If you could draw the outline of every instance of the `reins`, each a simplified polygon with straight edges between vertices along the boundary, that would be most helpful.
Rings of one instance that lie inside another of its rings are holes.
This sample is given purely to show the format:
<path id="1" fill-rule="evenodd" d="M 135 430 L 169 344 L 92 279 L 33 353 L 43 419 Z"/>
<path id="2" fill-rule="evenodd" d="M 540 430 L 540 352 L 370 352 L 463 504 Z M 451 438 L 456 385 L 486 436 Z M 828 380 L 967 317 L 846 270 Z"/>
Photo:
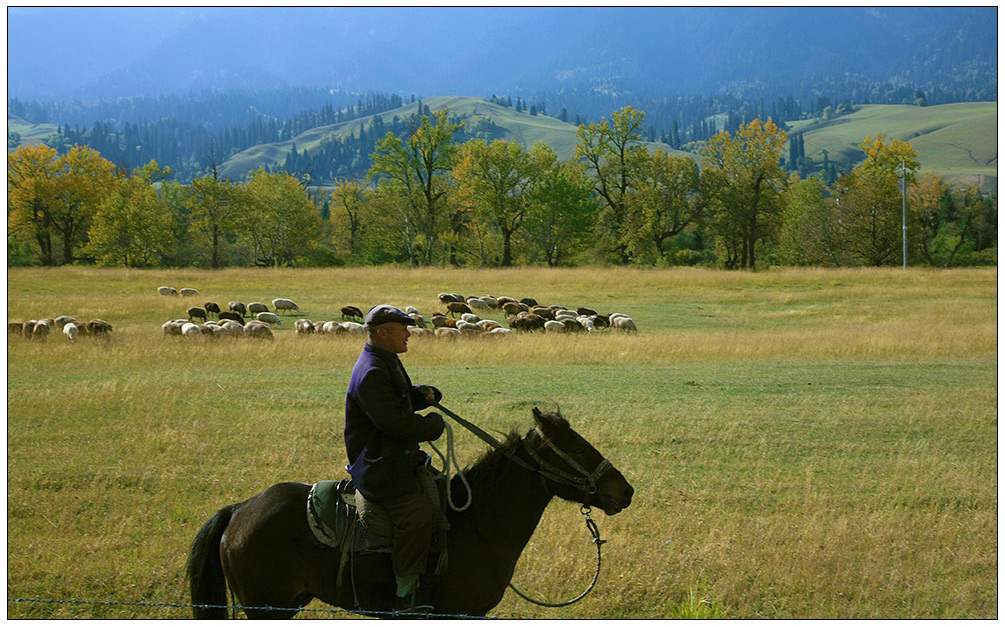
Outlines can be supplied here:
<path id="1" fill-rule="evenodd" d="M 599 529 L 591 515 L 590 498 L 596 491 L 596 482 L 612 465 L 605 457 L 591 473 L 569 455 L 562 451 L 547 438 L 542 438 L 543 442 L 567 464 L 583 476 L 579 477 L 565 472 L 544 460 L 524 438 L 523 442 L 524 448 L 533 460 L 538 464 L 537 469 L 508 450 L 495 438 L 476 425 L 466 420 L 437 402 L 433 405 L 497 450 L 501 450 L 513 461 L 522 467 L 538 474 L 545 478 L 581 489 L 586 494 L 585 503 L 580 509 L 597 550 L 597 563 L 594 575 L 587 589 L 573 599 L 558 603 L 552 603 L 536 600 L 523 593 L 510 581 L 508 585 L 519 596 L 525 600 L 544 607 L 564 607 L 580 601 L 593 590 L 598 580 L 602 563 L 601 547 L 606 541 L 600 538 Z M 446 456 L 433 446 L 433 448 L 444 462 L 444 474 L 449 474 L 450 458 L 456 463 L 456 458 L 453 448 L 453 431 L 447 424 L 448 443 Z M 447 484 L 447 499 L 450 507 L 456 511 L 462 511 L 470 506 L 472 497 L 471 490 L 458 465 L 458 473 L 467 490 L 468 502 L 461 508 L 456 507 L 451 500 L 449 478 Z"/>

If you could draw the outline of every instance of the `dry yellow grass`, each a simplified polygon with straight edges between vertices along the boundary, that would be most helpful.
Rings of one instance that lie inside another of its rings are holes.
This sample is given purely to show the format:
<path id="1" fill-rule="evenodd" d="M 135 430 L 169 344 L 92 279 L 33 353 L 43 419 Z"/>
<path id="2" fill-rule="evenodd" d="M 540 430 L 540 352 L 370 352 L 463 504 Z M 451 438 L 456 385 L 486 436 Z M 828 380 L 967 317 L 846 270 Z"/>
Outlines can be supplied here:
<path id="1" fill-rule="evenodd" d="M 596 514 L 604 539 L 604 568 L 597 589 L 581 603 L 562 609 L 538 609 L 508 594 L 495 615 L 549 618 L 661 618 L 686 614 L 700 597 L 731 618 L 992 618 L 997 616 L 997 281 L 995 270 L 937 272 L 920 270 L 787 270 L 760 274 L 606 269 L 491 271 L 401 269 L 143 272 L 72 269 L 8 271 L 8 320 L 64 314 L 108 319 L 116 328 L 111 343 L 8 340 L 8 596 L 122 602 L 186 602 L 182 567 L 193 533 L 215 509 L 282 481 L 341 477 L 344 462 L 339 433 L 344 390 L 360 341 L 325 337 L 299 339 L 285 327 L 272 342 L 188 342 L 163 339 L 158 325 L 199 301 L 295 299 L 310 319 L 337 318 L 338 307 L 386 302 L 432 311 L 439 291 L 501 294 L 631 314 L 639 322 L 639 335 L 535 336 L 450 342 L 415 337 L 404 360 L 414 380 L 440 386 L 448 406 L 490 430 L 524 429 L 533 404 L 554 404 L 625 473 L 638 492 L 634 506 L 614 518 Z M 556 503 L 550 508 L 516 572 L 520 588 L 555 602 L 578 594 L 592 576 L 593 550 L 575 505 Z M 184 608 L 8 603 L 8 617 L 168 618 L 188 616 Z M 198 287 L 199 300 L 157 297 L 157 285 Z M 459 431 L 459 455 L 470 462 L 485 446 Z"/>

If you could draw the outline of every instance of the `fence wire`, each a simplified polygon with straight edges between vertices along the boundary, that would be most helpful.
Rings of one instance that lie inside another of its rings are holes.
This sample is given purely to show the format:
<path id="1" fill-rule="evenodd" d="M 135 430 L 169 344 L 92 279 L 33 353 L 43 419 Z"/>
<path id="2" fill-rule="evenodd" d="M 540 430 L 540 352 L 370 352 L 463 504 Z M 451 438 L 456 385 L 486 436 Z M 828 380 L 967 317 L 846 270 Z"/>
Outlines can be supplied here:
<path id="1" fill-rule="evenodd" d="M 288 611 L 325 614 L 348 614 L 364 616 L 404 617 L 423 616 L 428 616 L 439 619 L 497 619 L 493 617 L 451 614 L 437 614 L 378 611 L 365 611 L 347 610 L 339 608 L 300 608 L 261 606 L 223 605 L 198 604 L 163 602 L 135 602 L 97 601 L 73 599 L 20 598 L 7 598 L 8 603 L 62 604 L 69 605 L 85 605 L 139 607 L 194 609 L 226 609 L 227 611 L 240 610 Z"/>

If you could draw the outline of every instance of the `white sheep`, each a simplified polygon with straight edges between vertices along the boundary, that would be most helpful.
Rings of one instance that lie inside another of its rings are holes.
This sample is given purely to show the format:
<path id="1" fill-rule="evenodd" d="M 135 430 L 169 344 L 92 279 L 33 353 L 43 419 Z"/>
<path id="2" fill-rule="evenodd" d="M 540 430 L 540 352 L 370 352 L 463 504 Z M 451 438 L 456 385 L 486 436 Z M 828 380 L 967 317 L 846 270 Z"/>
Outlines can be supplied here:
<path id="1" fill-rule="evenodd" d="M 267 312 L 260 312 L 256 314 L 256 318 L 258 321 L 267 323 L 271 324 L 282 325 L 282 322 L 278 315 L 274 313 L 265 311 Z"/>
<path id="2" fill-rule="evenodd" d="M 326 334 L 334 333 L 340 324 L 339 322 L 335 321 L 326 321 L 323 325 L 322 332 Z"/>
<path id="3" fill-rule="evenodd" d="M 280 310 L 295 311 L 299 313 L 299 308 L 296 303 L 291 300 L 282 298 L 272 299 L 272 302 L 274 309 L 277 314 Z"/>
<path id="4" fill-rule="evenodd" d="M 307 319 L 298 319 L 295 323 L 295 334 L 298 336 L 312 334 L 316 331 L 313 322 Z"/>
<path id="5" fill-rule="evenodd" d="M 36 322 L 32 331 L 32 339 L 45 339 L 49 334 L 53 325 L 53 321 L 50 319 L 43 319 Z"/>
<path id="6" fill-rule="evenodd" d="M 625 316 L 619 316 L 616 318 L 612 319 L 611 324 L 613 327 L 626 332 L 632 332 L 637 333 L 637 326 L 632 318 Z"/>
<path id="7" fill-rule="evenodd" d="M 488 334 L 495 336 L 513 336 L 515 335 L 513 331 L 509 329 L 500 326 L 489 331 L 488 330 Z"/>
<path id="8" fill-rule="evenodd" d="M 596 332 L 596 327 L 593 318 L 590 316 L 580 316 L 576 319 L 583 325 L 587 332 Z"/>
<path id="9" fill-rule="evenodd" d="M 182 336 L 182 327 L 188 320 L 179 321 L 177 320 L 172 320 L 164 323 L 161 327 L 165 336 Z"/>
<path id="10" fill-rule="evenodd" d="M 467 299 L 467 305 L 471 308 L 472 312 L 477 311 L 489 312 L 491 308 L 484 300 L 477 298 L 472 297 Z"/>
<path id="11" fill-rule="evenodd" d="M 224 320 L 220 326 L 225 329 L 233 337 L 239 337 L 243 335 L 244 331 L 244 327 L 239 323 L 235 321 L 231 320 Z"/>
<path id="12" fill-rule="evenodd" d="M 483 329 L 478 324 L 462 320 L 457 322 L 456 329 L 460 332 L 464 334 L 479 334 L 483 332 Z"/>
<path id="13" fill-rule="evenodd" d="M 546 332 L 551 332 L 564 333 L 568 331 L 567 327 L 561 322 L 554 320 L 546 320 L 544 324 L 544 328 Z"/>
<path id="14" fill-rule="evenodd" d="M 185 321 L 181 328 L 181 334 L 186 337 L 201 338 L 203 334 L 200 325 L 190 322 Z"/>
<path id="15" fill-rule="evenodd" d="M 181 288 L 179 292 L 181 296 L 195 296 L 199 295 L 199 291 L 194 288 Z"/>
<path id="16" fill-rule="evenodd" d="M 73 316 L 63 315 L 56 318 L 54 322 L 55 326 L 59 329 L 64 328 L 64 325 L 71 322 L 76 323 L 77 321 Z"/>
<path id="17" fill-rule="evenodd" d="M 255 320 L 251 320 L 244 327 L 244 333 L 247 337 L 272 340 L 274 339 L 271 329 L 267 323 L 262 322 Z"/>
<path id="18" fill-rule="evenodd" d="M 158 288 L 158 293 L 163 296 L 178 296 L 178 292 L 175 288 L 166 286 L 162 286 Z"/>
<path id="19" fill-rule="evenodd" d="M 357 322 L 347 321 L 339 324 L 335 331 L 336 335 L 341 335 L 345 334 L 352 335 L 365 335 L 366 331 L 364 325 Z"/>
<path id="20" fill-rule="evenodd" d="M 69 322 L 64 324 L 62 328 L 63 333 L 71 342 L 76 340 L 79 334 L 79 329 L 73 322 Z"/>
<path id="21" fill-rule="evenodd" d="M 409 306 L 405 308 L 405 313 L 410 315 L 414 314 L 417 315 L 421 312 L 415 307 L 413 306 Z"/>
<path id="22" fill-rule="evenodd" d="M 247 312 L 253 315 L 258 313 L 265 312 L 269 311 L 268 306 L 263 303 L 259 302 L 252 302 L 247 305 Z"/>
<path id="23" fill-rule="evenodd" d="M 475 324 L 480 321 L 480 317 L 473 313 L 463 313 L 460 319 L 468 323 Z"/>
<path id="24" fill-rule="evenodd" d="M 460 336 L 460 331 L 455 328 L 447 327 L 441 327 L 434 330 L 434 332 L 436 337 L 454 339 Z"/>

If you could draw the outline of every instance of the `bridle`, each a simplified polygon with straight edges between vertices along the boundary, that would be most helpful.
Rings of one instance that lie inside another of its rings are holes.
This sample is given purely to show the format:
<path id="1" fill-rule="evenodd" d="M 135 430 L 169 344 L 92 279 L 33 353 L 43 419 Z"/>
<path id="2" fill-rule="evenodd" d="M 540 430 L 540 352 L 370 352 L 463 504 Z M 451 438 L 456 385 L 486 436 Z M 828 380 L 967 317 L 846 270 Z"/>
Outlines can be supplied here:
<path id="1" fill-rule="evenodd" d="M 494 448 L 505 453 L 516 463 L 526 469 L 537 473 L 544 479 L 575 488 L 583 492 L 586 497 L 583 507 L 589 507 L 589 500 L 597 491 L 597 483 L 601 477 L 614 467 L 608 459 L 602 458 L 592 472 L 586 469 L 570 455 L 563 451 L 536 426 L 522 440 L 524 449 L 537 466 L 535 467 L 509 450 L 494 437 L 475 425 L 438 403 L 432 404 Z M 535 432 L 542 443 L 573 469 L 577 474 L 570 473 L 559 468 L 542 457 L 529 442 L 529 436 Z"/>
<path id="2" fill-rule="evenodd" d="M 608 459 L 602 458 L 592 472 L 585 469 L 582 465 L 552 442 L 538 427 L 533 428 L 522 440 L 524 449 L 536 464 L 536 468 L 504 446 L 495 438 L 477 426 L 436 402 L 432 404 L 494 448 L 502 451 L 514 462 L 526 469 L 538 473 L 541 477 L 545 490 L 554 495 L 547 487 L 547 480 L 577 488 L 584 493 L 584 502 L 580 509 L 597 550 L 597 561 L 595 573 L 590 584 L 581 594 L 570 600 L 558 603 L 551 603 L 536 600 L 521 592 L 511 581 L 508 585 L 516 594 L 525 600 L 544 607 L 564 607 L 579 601 L 592 591 L 598 581 L 602 562 L 601 547 L 606 541 L 600 538 L 599 530 L 591 515 L 590 500 L 597 491 L 597 483 L 604 474 L 614 467 Z M 578 475 L 564 471 L 545 460 L 529 442 L 529 436 L 535 432 L 542 443 L 573 469 Z M 468 487 L 468 505 L 470 505 L 471 493 Z M 448 502 L 450 497 L 448 484 Z"/>

